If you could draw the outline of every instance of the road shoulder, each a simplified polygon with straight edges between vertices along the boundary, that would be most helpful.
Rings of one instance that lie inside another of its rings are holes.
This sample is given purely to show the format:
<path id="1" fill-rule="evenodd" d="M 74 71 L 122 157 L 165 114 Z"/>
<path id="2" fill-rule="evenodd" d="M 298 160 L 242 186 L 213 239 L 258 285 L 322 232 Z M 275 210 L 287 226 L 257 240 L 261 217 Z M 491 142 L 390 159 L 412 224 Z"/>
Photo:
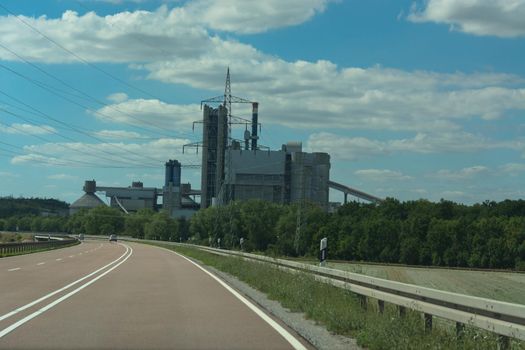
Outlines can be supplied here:
<path id="1" fill-rule="evenodd" d="M 249 299 L 269 314 L 280 320 L 287 326 L 293 330 L 316 348 L 320 350 L 353 350 L 361 349 L 357 344 L 356 340 L 352 338 L 332 334 L 324 327 L 316 324 L 314 321 L 306 319 L 303 313 L 292 312 L 286 309 L 277 301 L 268 299 L 267 295 L 255 289 L 233 276 L 207 265 L 204 265 L 197 260 L 189 258 L 226 282 L 230 286 Z"/>

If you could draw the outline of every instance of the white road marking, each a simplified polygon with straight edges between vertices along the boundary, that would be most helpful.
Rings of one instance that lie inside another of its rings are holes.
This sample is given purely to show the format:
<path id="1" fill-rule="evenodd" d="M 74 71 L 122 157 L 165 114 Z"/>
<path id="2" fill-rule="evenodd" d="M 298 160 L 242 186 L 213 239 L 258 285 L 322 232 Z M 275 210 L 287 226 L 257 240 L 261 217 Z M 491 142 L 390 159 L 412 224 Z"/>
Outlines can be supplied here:
<path id="1" fill-rule="evenodd" d="M 36 265 L 39 266 L 45 264 L 45 262 L 41 262 Z"/>
<path id="2" fill-rule="evenodd" d="M 73 258 L 75 256 L 71 255 L 70 254 L 69 258 Z"/>
<path id="3" fill-rule="evenodd" d="M 16 268 L 8 269 L 8 272 L 16 271 L 22 269 L 19 267 Z"/>
<path id="4" fill-rule="evenodd" d="M 194 265 L 213 278 L 227 290 L 230 292 L 267 323 L 292 345 L 293 348 L 297 350 L 307 350 L 305 346 L 299 342 L 296 338 L 280 325 L 267 315 L 263 311 L 248 300 L 220 279 L 190 259 L 174 251 L 165 248 L 159 247 L 159 248 L 167 250 L 185 259 Z"/>
<path id="5" fill-rule="evenodd" d="M 20 312 L 29 308 L 59 293 L 79 283 L 101 271 L 122 259 L 129 251 L 131 248 L 125 245 L 126 249 L 125 253 L 115 260 L 106 265 L 87 275 L 69 284 L 34 301 L 16 309 L 4 315 L 0 316 L 0 321 L 1 321 Z"/>
<path id="6" fill-rule="evenodd" d="M 58 261 L 61 261 L 63 259 L 61 258 L 58 258 L 54 260 Z"/>
<path id="7" fill-rule="evenodd" d="M 129 246 L 130 251 L 129 255 L 117 264 L 96 277 L 89 281 L 72 291 L 38 310 L 15 323 L 8 327 L 0 331 L 0 339 L 22 325 L 28 322 L 34 318 L 42 314 L 46 311 L 57 305 L 80 291 L 98 280 L 125 262 L 133 253 L 133 249 Z M 125 245 L 127 249 L 128 246 Z"/>

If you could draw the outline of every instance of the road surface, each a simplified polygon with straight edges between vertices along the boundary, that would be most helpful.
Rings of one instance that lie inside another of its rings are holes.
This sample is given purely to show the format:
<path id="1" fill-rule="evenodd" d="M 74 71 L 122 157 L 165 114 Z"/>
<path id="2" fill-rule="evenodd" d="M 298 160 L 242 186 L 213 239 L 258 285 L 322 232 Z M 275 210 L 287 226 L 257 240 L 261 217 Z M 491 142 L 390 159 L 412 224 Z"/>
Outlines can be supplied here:
<path id="1" fill-rule="evenodd" d="M 165 249 L 134 243 L 113 243 L 92 240 L 73 247 L 14 257 L 0 259 L 0 349 L 312 349 L 310 345 L 267 315 L 215 277 L 184 257 Z"/>

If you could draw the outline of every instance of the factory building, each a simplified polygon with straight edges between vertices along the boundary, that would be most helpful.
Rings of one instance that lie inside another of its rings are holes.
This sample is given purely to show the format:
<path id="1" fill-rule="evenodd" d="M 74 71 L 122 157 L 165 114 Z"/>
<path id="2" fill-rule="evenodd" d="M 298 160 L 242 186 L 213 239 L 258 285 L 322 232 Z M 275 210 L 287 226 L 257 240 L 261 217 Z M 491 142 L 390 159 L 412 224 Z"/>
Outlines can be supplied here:
<path id="1" fill-rule="evenodd" d="M 228 149 L 225 155 L 225 162 L 226 166 L 223 190 L 219 198 L 223 203 L 232 200 L 246 200 L 255 198 L 282 204 L 287 204 L 307 201 L 318 204 L 323 209 L 328 210 L 328 185 L 330 165 L 330 156 L 326 153 L 310 153 L 302 152 L 302 144 L 297 142 L 290 142 L 277 151 Z"/>
<path id="2" fill-rule="evenodd" d="M 172 217 L 177 218 L 184 217 L 189 218 L 199 209 L 199 205 L 192 197 L 200 195 L 200 190 L 192 190 L 190 183 L 181 185 L 181 164 L 176 160 L 169 160 L 165 165 L 165 182 L 163 188 L 159 189 L 155 187 L 144 187 L 142 182 L 138 181 L 132 182 L 132 185 L 128 187 L 120 187 L 98 186 L 95 180 L 85 181 L 84 190 L 86 193 L 70 206 L 70 214 L 73 214 L 82 209 L 91 209 L 101 205 L 106 205 L 101 199 L 96 196 L 95 192 L 105 192 L 106 197 L 109 198 L 109 206 L 120 210 L 126 213 L 130 213 L 135 212 L 141 209 L 149 209 L 156 211 L 163 209 Z M 159 197 L 163 198 L 162 204 L 159 203 Z"/>
<path id="3" fill-rule="evenodd" d="M 110 207 L 116 208 L 126 212 L 135 212 L 144 208 L 148 208 L 153 210 L 157 210 L 157 195 L 158 197 L 157 189 L 153 187 L 144 187 L 142 182 L 138 181 L 134 181 L 129 187 L 118 187 L 96 186 L 97 191 L 105 192 L 106 197 L 110 198 Z"/>
<path id="4" fill-rule="evenodd" d="M 106 204 L 95 194 L 96 190 L 96 183 L 93 179 L 92 181 L 85 181 L 83 189 L 85 193 L 84 195 L 70 205 L 69 210 L 69 214 L 72 215 L 84 209 L 88 210 L 95 208 L 99 206 L 105 206 Z"/>
<path id="5" fill-rule="evenodd" d="M 204 104 L 202 120 L 195 123 L 203 123 L 203 141 L 188 144 L 183 147 L 191 147 L 202 148 L 201 177 L 201 190 L 192 190 L 191 185 L 181 183 L 181 164 L 176 160 L 169 160 L 165 165 L 165 182 L 162 188 L 145 188 L 141 182 L 133 182 L 130 187 L 97 187 L 95 181 L 86 181 L 84 188 L 86 194 L 70 206 L 72 212 L 105 204 L 95 195 L 95 191 L 104 191 L 110 200 L 110 206 L 118 208 L 127 213 L 146 208 L 154 210 L 164 209 L 171 217 L 189 217 L 200 208 L 226 204 L 232 201 L 242 201 L 252 199 L 259 199 L 281 204 L 311 202 L 317 204 L 327 212 L 335 207 L 329 203 L 329 188 L 342 192 L 346 204 L 348 194 L 372 202 L 381 202 L 382 199 L 336 182 L 330 180 L 330 156 L 326 153 L 313 153 L 303 152 L 301 142 L 288 142 L 279 150 L 272 150 L 258 144 L 258 103 L 231 95 L 230 75 L 228 67 L 224 94 L 200 102 Z M 250 120 L 230 115 L 232 103 L 246 103 L 252 105 L 252 115 Z M 244 140 L 237 140 L 232 137 L 231 128 L 235 123 L 245 125 Z M 217 108 L 212 107 L 207 103 L 218 103 Z M 195 196 L 200 196 L 200 203 L 195 202 Z M 162 204 L 158 203 L 159 196 L 163 198 Z"/>
<path id="6" fill-rule="evenodd" d="M 307 153 L 302 151 L 302 144 L 298 142 L 290 142 L 277 151 L 263 150 L 258 147 L 257 143 L 258 103 L 252 103 L 252 133 L 245 131 L 244 149 L 241 149 L 241 142 L 232 139 L 228 146 L 228 109 L 223 105 L 219 105 L 217 109 L 204 104 L 203 113 L 203 126 L 201 188 L 201 208 L 207 208 L 215 202 L 219 204 L 225 204 L 233 200 L 260 199 L 282 204 L 287 204 L 306 201 L 315 203 L 324 209 L 328 211 L 328 186 L 330 166 L 330 156 L 326 153 Z"/>
<path id="7" fill-rule="evenodd" d="M 165 182 L 162 193 L 163 193 L 163 209 L 172 217 L 191 217 L 200 206 L 190 197 L 193 196 L 200 195 L 200 191 L 192 189 L 190 184 L 181 184 L 181 163 L 176 160 L 170 160 L 165 163 Z"/>

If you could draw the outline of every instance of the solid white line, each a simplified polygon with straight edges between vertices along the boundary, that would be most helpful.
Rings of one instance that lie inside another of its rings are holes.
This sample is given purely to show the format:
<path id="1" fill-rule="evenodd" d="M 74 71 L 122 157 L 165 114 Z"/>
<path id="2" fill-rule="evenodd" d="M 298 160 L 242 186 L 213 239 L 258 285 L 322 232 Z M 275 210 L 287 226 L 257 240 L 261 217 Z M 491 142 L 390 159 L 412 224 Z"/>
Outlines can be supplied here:
<path id="1" fill-rule="evenodd" d="M 61 258 L 58 258 L 54 260 L 58 261 L 61 261 L 63 259 Z"/>
<path id="2" fill-rule="evenodd" d="M 22 269 L 19 267 L 16 268 L 8 269 L 8 272 L 16 271 Z"/>
<path id="3" fill-rule="evenodd" d="M 280 325 L 267 315 L 259 308 L 236 291 L 219 278 L 208 271 L 190 259 L 174 251 L 165 248 L 159 247 L 159 248 L 167 250 L 185 259 L 203 271 L 214 279 L 247 306 L 261 318 L 266 322 L 283 337 L 287 341 L 291 344 L 294 349 L 299 350 L 307 350 L 305 346 L 299 342 L 296 338 Z"/>
<path id="4" fill-rule="evenodd" d="M 96 277 L 89 281 L 72 291 L 58 299 L 45 306 L 8 327 L 0 331 L 0 339 L 22 325 L 28 322 L 34 318 L 42 314 L 46 311 L 57 305 L 61 302 L 69 298 L 83 289 L 87 287 L 95 282 L 125 262 L 133 253 L 133 249 L 129 246 L 130 252 L 128 256 L 117 264 Z M 127 248 L 129 247 L 125 245 Z"/>
<path id="5" fill-rule="evenodd" d="M 37 267 L 38 266 L 45 264 L 45 262 L 39 262 L 41 263 L 37 263 Z"/>
<path id="6" fill-rule="evenodd" d="M 49 298 L 77 284 L 94 275 L 104 269 L 114 264 L 124 257 L 128 252 L 130 248 L 124 245 L 126 249 L 125 253 L 115 260 L 106 265 L 87 275 L 65 286 L 38 299 L 1 316 L 0 317 L 0 321 L 1 321 L 20 312 L 29 308 Z M 21 268 L 16 268 L 19 269 Z"/>

